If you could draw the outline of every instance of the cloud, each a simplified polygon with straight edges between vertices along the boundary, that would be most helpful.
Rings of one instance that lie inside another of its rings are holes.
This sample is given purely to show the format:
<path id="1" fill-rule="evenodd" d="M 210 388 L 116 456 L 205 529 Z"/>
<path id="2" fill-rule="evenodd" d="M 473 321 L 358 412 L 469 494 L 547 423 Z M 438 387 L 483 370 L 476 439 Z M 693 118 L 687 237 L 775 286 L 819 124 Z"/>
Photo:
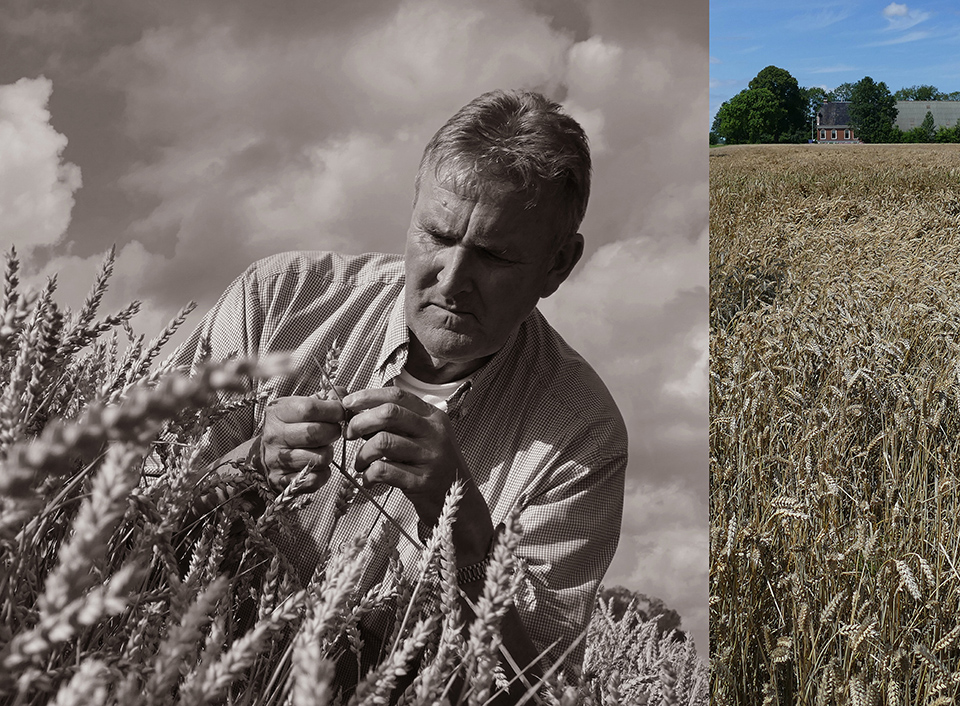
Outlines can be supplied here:
<path id="1" fill-rule="evenodd" d="M 870 43 L 862 45 L 866 47 L 874 47 L 895 45 L 900 44 L 923 40 L 930 36 L 930 32 L 917 30 L 919 31 L 909 32 L 903 35 L 887 40 Z"/>
<path id="2" fill-rule="evenodd" d="M 928 19 L 932 14 L 927 11 L 909 9 L 906 4 L 900 4 L 892 2 L 883 9 L 882 14 L 888 21 L 887 30 L 904 31 Z"/>
<path id="3" fill-rule="evenodd" d="M 10 85 L 0 86 L 0 239 L 5 247 L 16 246 L 26 258 L 38 247 L 57 243 L 66 231 L 74 203 L 74 192 L 81 187 L 81 170 L 75 165 L 61 161 L 67 138 L 52 127 L 47 106 L 52 90 L 52 81 L 43 77 L 35 79 L 23 78 Z"/>
<path id="4" fill-rule="evenodd" d="M 173 257 L 158 257 L 144 286 L 152 296 L 169 299 L 171 293 L 208 301 L 252 260 L 283 249 L 307 247 L 319 249 L 401 251 L 413 194 L 413 180 L 422 147 L 445 119 L 468 100 L 496 86 L 536 87 L 549 93 L 558 90 L 573 40 L 550 27 L 548 20 L 508 2 L 451 6 L 437 1 L 405 2 L 376 22 L 360 23 L 341 33 L 328 28 L 293 36 L 246 33 L 229 24 L 158 27 L 132 45 L 116 49 L 100 64 L 104 78 L 125 94 L 129 136 L 143 144 L 161 144 L 154 159 L 136 165 L 120 182 L 135 195 L 156 201 L 156 207 L 134 225 L 133 234 L 152 250 L 158 250 L 158 239 L 175 242 Z"/>
<path id="5" fill-rule="evenodd" d="M 35 8 L 27 14 L 18 16 L 13 13 L 0 13 L 2 32 L 12 37 L 27 38 L 35 41 L 46 42 L 61 41 L 66 37 L 81 31 L 82 23 L 79 13 L 75 10 L 48 10 L 40 8 Z"/>
<path id="6" fill-rule="evenodd" d="M 707 608 L 709 545 L 707 533 L 701 529 L 707 524 L 708 504 L 678 484 L 658 487 L 641 483 L 630 489 L 625 499 L 623 529 L 618 550 L 605 579 L 605 585 L 643 586 L 642 592 L 657 596 L 682 616 L 682 628 L 694 634 L 699 653 L 706 654 L 708 647 L 708 612 Z M 688 577 L 685 583 L 676 582 L 669 577 L 678 575 Z"/>
<path id="7" fill-rule="evenodd" d="M 791 19 L 787 24 L 789 28 L 799 31 L 813 31 L 820 30 L 833 25 L 846 19 L 851 15 L 851 10 L 846 8 L 838 10 L 823 9 L 818 12 L 799 15 Z"/>
<path id="8" fill-rule="evenodd" d="M 906 4 L 900 4 L 893 2 L 884 8 L 882 12 L 883 16 L 888 18 L 905 17 L 909 13 Z"/>
<path id="9" fill-rule="evenodd" d="M 711 65 L 715 64 L 719 64 L 723 62 L 718 58 L 714 56 L 710 56 L 709 62 Z"/>

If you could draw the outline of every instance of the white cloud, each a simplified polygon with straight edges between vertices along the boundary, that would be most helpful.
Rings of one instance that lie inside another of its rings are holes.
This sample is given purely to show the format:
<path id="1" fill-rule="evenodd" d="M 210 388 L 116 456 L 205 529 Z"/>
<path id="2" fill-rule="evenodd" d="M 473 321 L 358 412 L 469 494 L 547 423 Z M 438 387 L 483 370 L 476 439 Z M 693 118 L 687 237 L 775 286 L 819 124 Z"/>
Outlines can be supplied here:
<path id="1" fill-rule="evenodd" d="M 789 21 L 788 25 L 791 29 L 799 31 L 813 31 L 820 30 L 847 19 L 851 13 L 850 9 L 833 10 L 829 9 L 821 9 L 820 11 L 803 14 L 796 17 Z"/>
<path id="2" fill-rule="evenodd" d="M 930 36 L 930 32 L 918 30 L 918 31 L 909 32 L 899 36 L 887 40 L 869 43 L 862 46 L 871 47 L 888 46 L 912 42 L 922 40 Z"/>
<path id="3" fill-rule="evenodd" d="M 14 244 L 27 258 L 36 247 L 58 243 L 69 225 L 75 192 L 81 185 L 81 174 L 78 166 L 61 161 L 67 138 L 52 127 L 47 104 L 52 91 L 52 82 L 44 77 L 34 79 L 22 78 L 13 84 L 0 86 L 0 241 L 7 247 Z"/>
<path id="4" fill-rule="evenodd" d="M 623 65 L 624 49 L 614 42 L 605 42 L 600 36 L 594 36 L 571 47 L 569 54 L 569 65 L 567 73 L 567 82 L 572 91 L 589 93 L 602 93 L 608 91 L 617 84 Z"/>
<path id="5" fill-rule="evenodd" d="M 682 616 L 682 628 L 694 634 L 699 654 L 706 654 L 708 646 L 708 613 L 707 609 L 709 542 L 706 530 L 708 509 L 705 501 L 679 485 L 661 486 L 639 483 L 630 488 L 625 498 L 623 528 L 618 550 L 604 581 L 605 585 L 641 586 L 640 591 L 658 597 Z M 677 576 L 687 577 L 684 583 L 673 580 Z"/>
<path id="6" fill-rule="evenodd" d="M 892 2 L 882 10 L 882 15 L 888 18 L 901 17 L 907 16 L 908 10 L 906 4 L 900 4 Z"/>
<path id="7" fill-rule="evenodd" d="M 909 9 L 907 5 L 893 2 L 888 5 L 883 9 L 882 14 L 888 21 L 888 30 L 901 31 L 905 31 L 926 20 L 931 16 L 930 12 L 921 10 Z"/>

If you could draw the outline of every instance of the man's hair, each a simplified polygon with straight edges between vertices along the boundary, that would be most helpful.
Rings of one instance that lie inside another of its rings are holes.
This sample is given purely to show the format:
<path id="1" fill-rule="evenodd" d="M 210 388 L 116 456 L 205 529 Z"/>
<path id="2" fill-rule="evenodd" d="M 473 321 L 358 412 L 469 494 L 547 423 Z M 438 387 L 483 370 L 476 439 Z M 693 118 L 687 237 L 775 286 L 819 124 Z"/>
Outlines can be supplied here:
<path id="1" fill-rule="evenodd" d="M 527 207 L 534 207 L 543 196 L 557 203 L 558 236 L 563 237 L 577 231 L 586 211 L 590 187 L 591 162 L 587 138 L 581 126 L 556 103 L 534 91 L 496 90 L 484 94 L 465 105 L 438 130 L 424 150 L 416 180 L 416 195 L 427 169 L 432 167 L 437 179 L 451 178 L 458 187 L 482 190 L 502 184 L 508 184 L 527 197 Z"/>

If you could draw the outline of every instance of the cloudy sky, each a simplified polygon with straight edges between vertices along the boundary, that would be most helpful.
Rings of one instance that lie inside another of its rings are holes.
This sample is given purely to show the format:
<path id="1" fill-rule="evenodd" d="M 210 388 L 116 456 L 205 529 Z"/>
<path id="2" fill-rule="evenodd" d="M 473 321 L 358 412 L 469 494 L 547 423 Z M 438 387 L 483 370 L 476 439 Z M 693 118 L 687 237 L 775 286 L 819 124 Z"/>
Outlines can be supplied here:
<path id="1" fill-rule="evenodd" d="M 764 0 L 713 0 L 710 4 L 710 121 L 722 103 L 747 87 L 748 82 L 766 66 L 773 65 L 788 70 L 804 88 L 817 86 L 830 90 L 845 82 L 855 83 L 866 76 L 885 83 L 891 92 L 915 85 L 933 85 L 945 93 L 960 91 L 960 6 L 953 0 L 921 0 L 907 3 L 822 0 L 800 3 L 775 3 Z"/>
<path id="2" fill-rule="evenodd" d="M 256 258 L 287 249 L 402 252 L 419 154 L 432 133 L 460 106 L 486 90 L 499 87 L 535 88 L 560 101 L 587 131 L 594 153 L 594 188 L 583 231 L 587 240 L 585 257 L 569 281 L 540 307 L 555 326 L 594 365 L 612 391 L 628 423 L 632 444 L 621 546 L 605 581 L 659 597 L 680 613 L 703 655 L 707 649 L 707 169 L 704 121 L 708 103 L 707 3 L 703 0 L 361 0 L 350 2 L 299 0 L 270 5 L 252 0 L 171 0 L 161 3 L 12 0 L 0 7 L 0 244 L 15 244 L 33 281 L 58 271 L 62 301 L 77 306 L 106 250 L 116 243 L 119 258 L 106 311 L 138 298 L 145 304 L 134 328 L 150 337 L 189 299 L 206 309 L 237 274 Z"/>

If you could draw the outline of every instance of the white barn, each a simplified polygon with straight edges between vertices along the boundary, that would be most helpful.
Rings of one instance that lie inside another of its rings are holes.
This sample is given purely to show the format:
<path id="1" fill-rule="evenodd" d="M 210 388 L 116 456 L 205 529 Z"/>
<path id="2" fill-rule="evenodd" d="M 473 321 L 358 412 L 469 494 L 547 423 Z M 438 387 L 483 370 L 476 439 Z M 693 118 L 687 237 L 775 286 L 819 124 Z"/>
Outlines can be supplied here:
<path id="1" fill-rule="evenodd" d="M 905 132 L 921 125 L 928 111 L 932 113 L 934 120 L 934 129 L 942 126 L 950 128 L 954 127 L 960 119 L 960 101 L 897 101 L 897 116 L 895 123 L 901 130 Z"/>

